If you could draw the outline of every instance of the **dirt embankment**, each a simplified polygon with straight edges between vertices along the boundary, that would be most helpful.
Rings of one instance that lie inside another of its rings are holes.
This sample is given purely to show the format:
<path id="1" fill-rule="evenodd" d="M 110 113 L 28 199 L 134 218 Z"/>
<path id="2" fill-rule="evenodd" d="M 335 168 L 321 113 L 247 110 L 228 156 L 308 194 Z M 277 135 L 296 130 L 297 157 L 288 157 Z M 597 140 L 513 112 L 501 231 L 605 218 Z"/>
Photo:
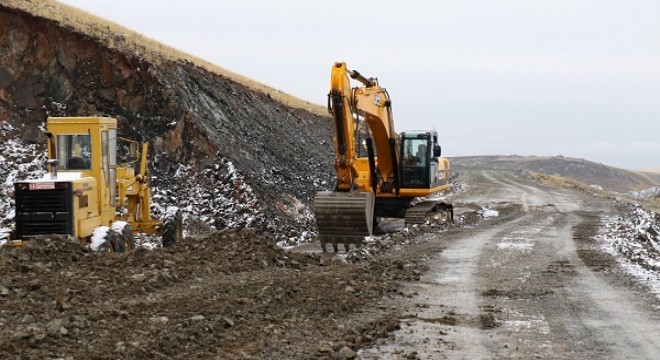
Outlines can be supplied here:
<path id="1" fill-rule="evenodd" d="M 25 143 L 44 143 L 44 133 L 40 128 L 47 116 L 85 116 L 106 115 L 118 118 L 121 136 L 150 142 L 155 187 L 164 191 L 159 201 L 180 205 L 206 225 L 218 228 L 247 221 L 217 220 L 228 215 L 219 211 L 201 210 L 205 208 L 223 207 L 236 196 L 236 188 L 223 186 L 238 181 L 240 186 L 249 186 L 254 195 L 251 202 L 263 214 L 269 214 L 273 221 L 259 220 L 259 228 L 278 234 L 280 240 L 299 237 L 310 224 L 311 219 L 300 219 L 298 213 L 308 213 L 314 191 L 328 188 L 332 182 L 332 125 L 328 118 L 282 104 L 264 93 L 256 91 L 186 60 L 179 60 L 164 56 L 152 61 L 140 56 L 140 51 L 116 45 L 126 41 L 124 33 L 102 38 L 76 29 L 44 16 L 36 16 L 10 5 L 0 5 L 0 120 L 3 124 L 2 140 L 19 138 Z M 190 199 L 191 190 L 201 187 L 208 196 Z M 185 204 L 179 204 L 179 199 L 189 199 Z M 48 3 L 56 10 L 58 3 Z M 197 181 L 205 175 L 207 181 Z"/>

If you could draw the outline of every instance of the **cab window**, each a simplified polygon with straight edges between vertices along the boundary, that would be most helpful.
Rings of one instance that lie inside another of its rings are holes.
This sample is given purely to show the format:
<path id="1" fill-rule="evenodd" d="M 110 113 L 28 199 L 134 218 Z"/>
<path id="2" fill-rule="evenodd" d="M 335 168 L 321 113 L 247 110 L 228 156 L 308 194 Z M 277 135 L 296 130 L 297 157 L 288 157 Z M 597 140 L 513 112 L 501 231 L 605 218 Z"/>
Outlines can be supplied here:
<path id="1" fill-rule="evenodd" d="M 428 148 L 427 139 L 421 138 L 406 138 L 403 145 L 404 157 L 404 165 L 412 165 L 425 166 L 428 158 Z"/>
<path id="2" fill-rule="evenodd" d="M 58 160 L 60 170 L 91 170 L 91 155 L 92 153 L 90 135 L 88 134 L 71 134 L 69 135 L 57 135 L 57 152 L 56 157 Z"/>

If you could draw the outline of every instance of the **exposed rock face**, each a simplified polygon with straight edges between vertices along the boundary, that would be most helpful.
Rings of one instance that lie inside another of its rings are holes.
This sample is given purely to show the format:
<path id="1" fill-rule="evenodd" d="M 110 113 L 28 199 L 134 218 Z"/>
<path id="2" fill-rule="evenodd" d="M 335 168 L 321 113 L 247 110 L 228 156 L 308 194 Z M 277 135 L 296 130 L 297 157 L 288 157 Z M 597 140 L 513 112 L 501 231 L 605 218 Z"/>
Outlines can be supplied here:
<path id="1" fill-rule="evenodd" d="M 328 118 L 286 106 L 261 93 L 186 61 L 167 60 L 148 62 L 132 53 L 108 47 L 104 42 L 49 20 L 13 8 L 0 5 L 0 121 L 13 125 L 11 136 L 19 137 L 26 143 L 44 143 L 44 133 L 39 128 L 48 116 L 86 116 L 105 115 L 118 118 L 121 136 L 151 142 L 154 173 L 158 179 L 192 183 L 205 169 L 232 166 L 236 169 L 225 173 L 240 174 L 241 180 L 251 187 L 264 210 L 294 227 L 297 220 L 292 215 L 292 205 L 309 206 L 315 190 L 328 188 L 333 176 L 331 139 L 332 125 Z M 174 175 L 182 163 L 189 167 L 186 178 L 177 179 Z M 153 181 L 155 186 L 167 187 L 170 183 Z M 118 34 L 112 40 L 120 43 L 123 36 Z"/>

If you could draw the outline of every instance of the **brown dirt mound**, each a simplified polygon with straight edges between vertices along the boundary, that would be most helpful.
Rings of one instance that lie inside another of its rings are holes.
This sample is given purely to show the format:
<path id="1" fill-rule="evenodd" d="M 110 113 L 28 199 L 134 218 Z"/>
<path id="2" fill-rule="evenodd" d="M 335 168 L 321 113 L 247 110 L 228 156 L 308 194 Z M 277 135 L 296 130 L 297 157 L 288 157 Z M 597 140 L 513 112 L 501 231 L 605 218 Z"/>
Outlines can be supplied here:
<path id="1" fill-rule="evenodd" d="M 382 310 L 374 311 L 374 304 L 397 293 L 396 279 L 417 279 L 421 268 L 412 261 L 392 261 L 385 258 L 353 264 L 332 260 L 323 262 L 318 255 L 287 252 L 274 245 L 273 241 L 248 231 L 234 231 L 185 241 L 171 248 L 150 251 L 141 249 L 128 253 L 92 254 L 74 242 L 64 239 L 38 239 L 23 247 L 0 249 L 0 297 L 0 352 L 3 358 L 214 358 L 285 358 L 297 353 L 302 358 L 332 358 L 386 336 L 398 326 L 397 317 Z"/>

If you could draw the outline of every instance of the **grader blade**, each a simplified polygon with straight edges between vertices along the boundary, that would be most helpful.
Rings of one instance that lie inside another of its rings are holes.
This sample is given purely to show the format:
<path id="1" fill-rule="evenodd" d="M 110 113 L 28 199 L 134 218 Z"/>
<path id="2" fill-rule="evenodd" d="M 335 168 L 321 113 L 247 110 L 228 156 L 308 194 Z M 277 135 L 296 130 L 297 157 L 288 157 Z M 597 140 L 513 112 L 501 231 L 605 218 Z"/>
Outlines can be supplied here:
<path id="1" fill-rule="evenodd" d="M 343 243 L 347 252 L 349 249 L 349 245 L 354 243 L 356 247 L 361 247 L 364 237 L 372 235 L 374 203 L 376 198 L 372 192 L 367 193 L 349 192 L 337 192 L 323 191 L 317 193 L 314 200 L 315 212 L 321 245 L 324 252 L 326 251 L 326 244 L 331 243 L 335 252 L 338 251 L 338 244 Z"/>

